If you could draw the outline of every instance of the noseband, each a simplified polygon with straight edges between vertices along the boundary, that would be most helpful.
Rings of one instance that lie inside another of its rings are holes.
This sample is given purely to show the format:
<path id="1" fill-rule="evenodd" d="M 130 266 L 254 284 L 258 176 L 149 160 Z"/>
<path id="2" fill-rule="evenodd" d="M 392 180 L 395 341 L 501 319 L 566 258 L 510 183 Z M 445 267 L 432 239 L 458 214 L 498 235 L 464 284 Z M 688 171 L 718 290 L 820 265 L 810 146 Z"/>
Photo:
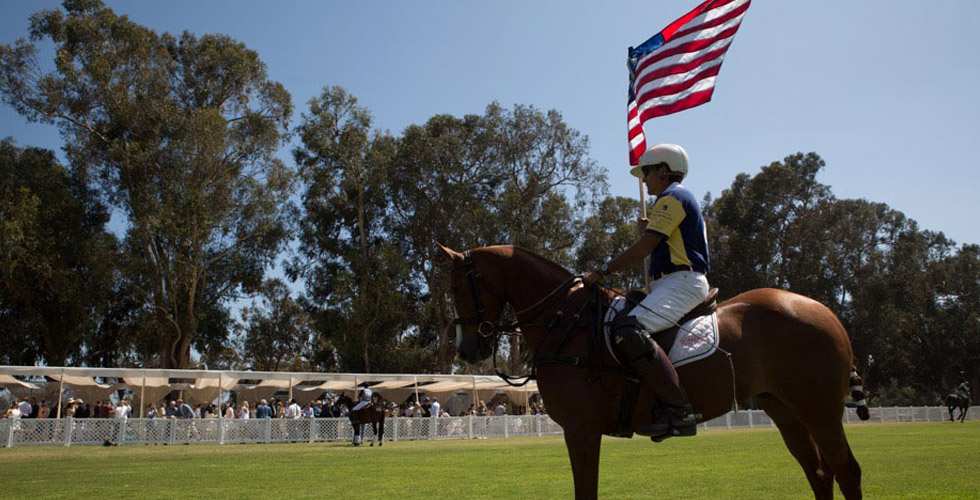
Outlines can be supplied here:
<path id="1" fill-rule="evenodd" d="M 478 289 L 481 284 L 490 294 L 502 302 L 502 298 L 498 296 L 487 286 L 479 281 L 482 275 L 477 271 L 469 250 L 464 253 L 463 265 L 465 269 L 469 292 L 476 308 L 476 316 L 458 317 L 454 319 L 454 326 L 477 325 L 477 332 L 481 337 L 491 339 L 502 333 L 507 334 L 515 334 L 518 326 L 518 322 L 506 323 L 499 320 L 493 321 L 485 319 L 485 312 Z"/>

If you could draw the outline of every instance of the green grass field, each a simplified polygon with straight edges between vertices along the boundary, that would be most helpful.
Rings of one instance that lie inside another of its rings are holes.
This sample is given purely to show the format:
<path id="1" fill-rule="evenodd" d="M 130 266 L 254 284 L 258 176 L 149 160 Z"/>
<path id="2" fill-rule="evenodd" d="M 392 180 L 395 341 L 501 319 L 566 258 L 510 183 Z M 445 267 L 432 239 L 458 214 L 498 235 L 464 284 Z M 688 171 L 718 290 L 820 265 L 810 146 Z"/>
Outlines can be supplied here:
<path id="1" fill-rule="evenodd" d="M 454 440 L 387 443 L 383 448 L 353 447 L 341 443 L 160 446 L 128 446 L 18 447 L 0 450 L 0 499 L 144 498 L 225 499 L 388 498 L 490 498 L 494 499 L 543 498 L 567 499 L 573 496 L 571 472 L 561 436 L 479 440 Z M 612 499 L 653 498 L 710 500 L 715 499 L 812 499 L 805 478 L 774 429 L 704 431 L 697 438 L 669 440 L 658 445 L 643 439 L 604 439 L 600 478 L 600 497 Z M 980 422 L 949 423 L 875 424 L 848 426 L 847 431 L 852 448 L 863 469 L 865 499 L 980 499 Z"/>

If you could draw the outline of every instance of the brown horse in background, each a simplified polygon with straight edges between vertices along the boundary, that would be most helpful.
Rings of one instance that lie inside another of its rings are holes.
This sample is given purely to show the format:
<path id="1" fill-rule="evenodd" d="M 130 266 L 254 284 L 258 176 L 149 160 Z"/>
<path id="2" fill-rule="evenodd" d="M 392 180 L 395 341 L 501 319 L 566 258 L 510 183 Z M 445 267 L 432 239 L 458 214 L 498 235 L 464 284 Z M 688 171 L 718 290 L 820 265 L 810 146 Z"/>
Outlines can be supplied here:
<path id="1" fill-rule="evenodd" d="M 841 418 L 850 385 L 860 384 L 853 367 L 853 356 L 848 335 L 837 317 L 828 308 L 808 298 L 781 290 L 761 289 L 745 292 L 721 304 L 717 309 L 721 349 L 705 359 L 676 369 L 693 405 L 705 421 L 727 413 L 735 402 L 754 398 L 776 424 L 789 451 L 801 465 L 817 500 L 833 499 L 835 478 L 846 500 L 861 499 L 861 470 L 846 440 Z M 573 474 L 576 499 L 597 499 L 601 437 L 616 430 L 625 373 L 606 350 L 599 347 L 585 317 L 572 324 L 567 318 L 554 324 L 560 310 L 574 312 L 583 308 L 591 293 L 563 267 L 525 250 L 507 246 L 481 248 L 459 253 L 440 245 L 440 249 L 453 261 L 452 290 L 457 317 L 457 352 L 464 361 L 476 362 L 491 356 L 496 335 L 504 328 L 498 321 L 506 303 L 512 306 L 524 340 L 535 355 L 537 385 L 552 418 L 562 427 Z M 633 426 L 649 422 L 654 401 L 646 390 L 641 390 L 632 417 Z M 865 419 L 868 408 L 861 406 L 858 413 Z M 612 292 L 602 291 L 603 300 L 610 300 Z M 858 390 L 852 397 L 864 399 Z M 583 364 L 573 360 L 590 360 Z"/>
<path id="2" fill-rule="evenodd" d="M 951 422 L 957 419 L 954 415 L 955 410 L 959 409 L 960 413 L 958 419 L 960 422 L 964 422 L 968 410 L 971 404 L 971 401 L 969 397 L 954 393 L 950 393 L 944 397 L 944 404 L 947 406 Z"/>
<path id="3" fill-rule="evenodd" d="M 371 403 L 356 411 L 353 410 L 357 403 L 345 394 L 338 398 L 337 403 L 344 405 L 349 409 L 349 413 L 348 417 L 353 429 L 354 434 L 352 440 L 352 446 L 360 446 L 363 442 L 362 433 L 364 425 L 371 425 L 379 447 L 383 445 L 384 428 L 386 415 L 383 399 L 377 394 L 372 395 Z M 370 446 L 374 446 L 374 440 L 371 440 Z"/>

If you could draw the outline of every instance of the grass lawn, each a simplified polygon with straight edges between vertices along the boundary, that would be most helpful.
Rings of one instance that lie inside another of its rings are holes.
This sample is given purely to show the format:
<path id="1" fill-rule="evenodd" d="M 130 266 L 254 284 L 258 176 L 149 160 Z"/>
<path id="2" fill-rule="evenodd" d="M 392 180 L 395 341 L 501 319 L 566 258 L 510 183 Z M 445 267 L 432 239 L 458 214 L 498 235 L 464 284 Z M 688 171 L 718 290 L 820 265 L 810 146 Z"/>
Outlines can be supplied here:
<path id="1" fill-rule="evenodd" d="M 573 497 L 571 472 L 561 436 L 501 439 L 388 442 L 383 448 L 355 447 L 338 443 L 258 444 L 163 446 L 134 445 L 111 448 L 78 445 L 71 448 L 47 446 L 0 449 L 0 498 L 22 499 L 131 498 L 229 499 L 384 498 L 480 498 L 505 499 L 544 498 L 565 499 Z M 675 499 L 813 499 L 806 480 L 774 429 L 704 431 L 697 438 L 669 440 L 658 445 L 644 439 L 604 439 L 600 478 L 600 497 L 612 499 L 666 498 Z M 980 499 L 980 422 L 948 423 L 870 424 L 846 427 L 852 448 L 862 467 L 865 499 Z"/>

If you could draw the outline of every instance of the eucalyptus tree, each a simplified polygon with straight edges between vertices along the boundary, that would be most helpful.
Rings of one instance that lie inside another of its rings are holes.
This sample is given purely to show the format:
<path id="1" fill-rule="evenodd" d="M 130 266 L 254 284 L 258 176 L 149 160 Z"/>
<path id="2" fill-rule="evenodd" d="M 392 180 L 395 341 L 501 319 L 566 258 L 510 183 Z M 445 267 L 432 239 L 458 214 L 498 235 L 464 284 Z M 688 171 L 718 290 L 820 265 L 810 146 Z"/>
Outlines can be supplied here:
<path id="1" fill-rule="evenodd" d="M 461 118 L 444 115 L 434 116 L 424 124 L 407 127 L 399 144 L 392 181 L 396 222 L 392 227 L 410 247 L 409 255 L 415 278 L 428 293 L 421 309 L 420 330 L 432 333 L 437 345 L 439 371 L 447 372 L 452 367 L 454 352 L 452 319 L 447 300 L 448 270 L 438 265 L 443 261 L 435 247 L 435 241 L 459 248 L 511 243 L 532 250 L 568 266 L 573 263 L 572 256 L 583 211 L 607 189 L 604 170 L 588 157 L 588 139 L 565 123 L 557 111 L 542 112 L 532 107 L 518 105 L 508 110 L 492 102 L 482 115 L 467 115 Z M 511 370 L 518 371 L 521 359 L 520 343 L 510 345 Z"/>
<path id="2" fill-rule="evenodd" d="M 319 336 L 335 349 L 341 369 L 353 371 L 391 371 L 400 361 L 396 355 L 400 334 L 407 329 L 413 295 L 403 244 L 394 237 L 388 181 L 392 178 L 391 161 L 397 141 L 389 135 L 372 130 L 370 112 L 357 104 L 357 99 L 339 87 L 325 87 L 320 95 L 312 99 L 297 129 L 302 144 L 293 150 L 305 184 L 303 199 L 305 215 L 300 224 L 299 258 L 293 262 L 291 272 L 304 277 Z"/>
<path id="3" fill-rule="evenodd" d="M 118 241 L 105 229 L 109 216 L 106 208 L 84 181 L 60 164 L 51 151 L 34 148 L 18 148 L 8 139 L 0 142 L 0 328 L 5 332 L 0 339 L 0 360 L 8 364 L 32 364 L 43 362 L 58 366 L 78 361 L 87 354 L 85 345 L 99 329 L 100 321 L 111 307 L 106 298 L 113 285 Z"/>
<path id="4" fill-rule="evenodd" d="M 69 0 L 61 10 L 44 10 L 31 16 L 30 39 L 0 47 L 0 97 L 29 120 L 57 124 L 65 141 L 64 149 L 73 168 L 98 180 L 105 198 L 124 218 L 130 277 L 142 294 L 145 332 L 153 337 L 141 345 L 154 351 L 146 362 L 164 367 L 181 368 L 189 366 L 192 346 L 204 319 L 203 312 L 220 306 L 239 291 L 259 286 L 266 267 L 277 256 L 288 236 L 292 171 L 273 155 L 285 139 L 292 107 L 290 97 L 281 84 L 269 79 L 259 55 L 226 35 L 160 34 L 117 14 L 97 0 Z M 54 44 L 54 69 L 46 73 L 39 60 L 40 45 Z"/>
<path id="5" fill-rule="evenodd" d="M 293 299 L 286 283 L 278 279 L 269 279 L 262 286 L 258 301 L 242 310 L 242 316 L 245 323 L 243 344 L 245 364 L 251 369 L 266 371 L 311 371 L 313 354 L 313 331 L 310 316 L 300 303 Z"/>

